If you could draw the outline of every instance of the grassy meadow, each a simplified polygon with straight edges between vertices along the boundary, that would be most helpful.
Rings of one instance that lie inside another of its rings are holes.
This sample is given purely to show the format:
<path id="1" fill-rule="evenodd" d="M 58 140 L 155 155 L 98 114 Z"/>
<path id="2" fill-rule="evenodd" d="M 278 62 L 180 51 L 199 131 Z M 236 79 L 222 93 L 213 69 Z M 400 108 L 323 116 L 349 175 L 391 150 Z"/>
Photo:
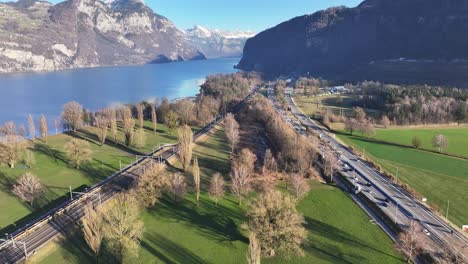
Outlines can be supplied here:
<path id="1" fill-rule="evenodd" d="M 8 233 L 17 226 L 21 225 L 33 219 L 55 204 L 66 199 L 70 186 L 74 189 L 83 189 L 94 184 L 118 171 L 121 163 L 123 168 L 135 160 L 135 155 L 143 155 L 149 152 L 160 143 L 177 142 L 176 130 L 168 130 L 164 125 L 158 124 L 157 134 L 151 131 L 149 122 L 145 122 L 146 146 L 141 148 L 123 146 L 123 133 L 119 130 L 118 137 L 119 145 L 109 141 L 101 147 L 93 133 L 93 128 L 86 128 L 79 131 L 75 134 L 61 134 L 50 136 L 46 143 L 39 139 L 35 139 L 33 151 L 36 163 L 30 168 L 20 164 L 15 168 L 0 167 L 0 207 L 5 213 L 0 214 L 0 229 Z M 31 207 L 17 198 L 11 191 L 14 181 L 26 172 L 31 172 L 37 176 L 45 187 L 46 191 Z M 78 170 L 74 169 L 69 165 L 63 146 L 74 137 L 80 138 L 88 141 L 93 152 L 92 161 L 85 164 Z M 108 140 L 112 136 L 108 135 Z"/>
<path id="2" fill-rule="evenodd" d="M 435 135 L 440 134 L 445 135 L 448 141 L 448 147 L 443 150 L 444 153 L 447 153 L 468 158 L 468 126 L 460 126 L 440 126 L 416 128 L 410 128 L 404 127 L 400 128 L 378 129 L 376 130 L 376 134 L 372 139 L 395 143 L 403 145 L 412 146 L 412 141 L 413 137 L 418 137 L 422 143 L 421 148 L 435 151 L 439 150 L 432 145 L 432 140 Z"/>
<path id="3" fill-rule="evenodd" d="M 353 104 L 352 104 L 354 100 L 352 96 L 344 95 L 325 95 L 323 96 L 312 97 L 304 96 L 295 96 L 294 101 L 299 108 L 306 114 L 310 116 L 320 116 L 324 111 L 328 109 L 334 114 L 338 116 L 348 116 L 352 115 L 353 111 Z M 378 116 L 379 111 L 370 109 L 365 109 L 366 113 L 371 116 Z"/>
<path id="4" fill-rule="evenodd" d="M 215 172 L 219 172 L 228 180 L 230 171 L 229 148 L 223 131 L 219 130 L 204 141 L 197 144 L 194 153 L 199 159 L 202 181 L 202 190 L 200 206 L 196 206 L 193 193 L 189 193 L 184 200 L 176 204 L 169 197 L 164 197 L 155 208 L 144 212 L 145 231 L 138 258 L 131 263 L 246 263 L 246 254 L 248 246 L 248 232 L 241 227 L 246 221 L 245 213 L 247 206 L 238 206 L 235 198 L 228 195 L 216 206 L 206 194 L 210 177 Z M 262 259 L 262 263 L 403 263 L 399 254 L 395 252 L 393 243 L 379 227 L 371 223 L 363 211 L 343 192 L 337 188 L 313 182 L 310 194 L 300 203 L 298 208 L 304 215 L 309 236 L 305 246 L 305 256 L 286 259 L 281 257 Z M 79 233 L 66 240 L 60 239 L 48 245 L 33 258 L 31 263 L 94 263 L 95 261 Z M 101 258 L 100 263 L 106 263 L 106 258 Z"/>

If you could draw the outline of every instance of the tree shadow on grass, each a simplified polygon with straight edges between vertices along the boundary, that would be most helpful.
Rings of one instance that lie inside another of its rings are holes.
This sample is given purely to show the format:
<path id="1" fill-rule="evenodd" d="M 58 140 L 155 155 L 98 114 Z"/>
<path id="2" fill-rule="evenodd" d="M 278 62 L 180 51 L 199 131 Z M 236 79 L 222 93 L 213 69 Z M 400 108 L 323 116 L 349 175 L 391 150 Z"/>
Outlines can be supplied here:
<path id="1" fill-rule="evenodd" d="M 343 243 L 350 247 L 360 248 L 364 248 L 369 251 L 372 251 L 387 258 L 404 261 L 404 260 L 397 256 L 392 255 L 364 242 L 355 236 L 341 230 L 325 223 L 316 220 L 306 216 L 305 219 L 306 223 L 305 228 L 315 235 L 330 239 L 339 243 Z M 357 263 L 365 261 L 362 257 L 352 254 L 342 254 L 339 249 L 330 244 L 320 243 L 316 241 L 306 244 L 306 251 L 317 251 L 321 253 L 321 255 L 332 261 L 338 261 L 345 263 Z M 346 259 L 353 259 L 351 262 Z"/>
<path id="2" fill-rule="evenodd" d="M 11 193 L 11 191 L 16 181 L 16 179 L 8 176 L 2 172 L 0 172 L 0 188 L 3 192 L 7 193 Z"/>
<path id="3" fill-rule="evenodd" d="M 241 234 L 235 220 L 244 219 L 239 213 L 231 210 L 221 205 L 216 206 L 212 203 L 208 202 L 203 199 L 200 200 L 200 204 L 199 208 L 186 201 L 175 204 L 172 199 L 164 199 L 159 205 L 158 209 L 152 212 L 154 214 L 175 221 L 180 221 L 189 226 L 195 228 L 202 235 L 210 239 L 213 239 L 222 242 L 227 242 L 230 244 L 235 241 L 240 241 L 248 244 L 248 239 Z"/>
<path id="4" fill-rule="evenodd" d="M 67 132 L 67 135 L 76 138 L 88 141 L 89 142 L 98 146 L 101 146 L 98 142 L 96 135 L 86 130 L 80 130 L 74 133 L 72 132 Z M 106 139 L 107 144 L 129 154 L 134 155 L 144 155 L 146 154 L 131 148 L 113 140 L 108 138 L 109 139 Z"/>
<path id="5" fill-rule="evenodd" d="M 56 149 L 52 148 L 49 146 L 45 144 L 35 144 L 34 150 L 44 154 L 45 155 L 50 157 L 53 158 L 56 163 L 61 162 L 65 163 L 63 164 L 68 164 L 68 160 L 66 158 L 65 153 Z"/>
<path id="6" fill-rule="evenodd" d="M 158 234 L 147 234 L 145 240 L 149 240 L 149 243 L 142 241 L 142 246 L 155 256 L 165 263 L 169 263 L 170 264 L 175 263 L 179 263 L 186 264 L 184 263 L 202 264 L 209 263 L 198 256 L 186 248 Z M 150 242 L 154 247 L 149 244 Z"/>

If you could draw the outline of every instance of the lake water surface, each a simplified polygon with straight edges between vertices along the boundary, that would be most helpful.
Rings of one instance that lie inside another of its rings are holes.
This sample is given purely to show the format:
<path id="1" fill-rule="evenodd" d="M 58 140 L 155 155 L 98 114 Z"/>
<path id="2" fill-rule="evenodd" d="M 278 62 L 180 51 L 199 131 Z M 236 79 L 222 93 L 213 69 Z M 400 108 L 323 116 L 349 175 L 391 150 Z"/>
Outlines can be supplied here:
<path id="1" fill-rule="evenodd" d="M 143 100 L 148 100 L 158 97 L 166 97 L 170 99 L 185 96 L 192 96 L 198 93 L 199 86 L 207 75 L 218 73 L 231 73 L 237 71 L 232 67 L 240 60 L 234 57 L 227 59 L 219 59 L 135 66 L 115 67 L 106 67 L 42 73 L 32 73 L 0 75 L 0 122 L 13 121 L 19 125 L 23 124 L 27 125 L 27 115 L 32 114 L 37 121 L 40 115 L 44 114 L 48 117 L 49 127 L 53 127 L 53 119 L 59 117 L 63 103 L 74 100 L 80 102 L 86 109 L 97 110 L 110 104 L 119 103 L 137 102 Z"/>

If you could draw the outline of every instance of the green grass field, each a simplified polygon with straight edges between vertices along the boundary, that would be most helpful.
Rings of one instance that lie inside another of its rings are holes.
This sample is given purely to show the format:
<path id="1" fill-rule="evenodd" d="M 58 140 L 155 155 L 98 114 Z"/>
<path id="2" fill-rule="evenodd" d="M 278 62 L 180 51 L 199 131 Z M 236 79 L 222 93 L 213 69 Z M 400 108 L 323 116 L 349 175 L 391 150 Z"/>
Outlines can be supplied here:
<path id="1" fill-rule="evenodd" d="M 333 114 L 338 115 L 348 116 L 352 115 L 353 111 L 353 106 L 352 104 L 354 100 L 351 96 L 344 95 L 340 96 L 334 95 L 327 95 L 323 96 L 313 97 L 299 96 L 295 96 L 294 100 L 298 107 L 306 114 L 310 116 L 314 116 L 322 114 L 328 108 Z M 366 113 L 371 116 L 379 116 L 378 110 L 366 109 Z"/>
<path id="2" fill-rule="evenodd" d="M 468 126 L 452 126 L 454 127 L 447 126 L 441 127 L 413 128 L 399 128 L 377 129 L 374 139 L 411 146 L 413 137 L 418 136 L 422 142 L 421 148 L 436 151 L 439 149 L 432 147 L 432 138 L 439 133 L 445 135 L 449 143 L 447 148 L 443 152 L 465 157 L 468 157 Z"/>
<path id="3" fill-rule="evenodd" d="M 195 206 L 193 194 L 189 194 L 182 202 L 175 204 L 166 196 L 155 209 L 144 212 L 145 232 L 138 259 L 133 260 L 132 263 L 245 263 L 248 245 L 247 232 L 240 227 L 245 221 L 245 206 L 238 206 L 235 198 L 228 196 L 216 207 L 203 191 L 207 189 L 209 178 L 215 171 L 219 171 L 227 180 L 229 171 L 229 148 L 222 129 L 197 146 L 194 153 L 198 157 L 202 174 L 202 191 L 200 207 Z M 339 189 L 318 183 L 312 183 L 312 190 L 309 196 L 300 203 L 299 210 L 304 214 L 309 232 L 309 238 L 305 246 L 305 256 L 287 259 L 279 258 L 263 259 L 263 263 L 402 263 L 399 254 L 394 251 L 392 242 L 377 226 L 370 223 L 368 218 L 357 205 L 352 202 L 348 196 Z M 77 235 L 66 241 L 58 241 L 51 244 L 37 254 L 31 263 L 95 263 L 81 236 Z"/>
<path id="4" fill-rule="evenodd" d="M 60 134 L 49 137 L 47 144 L 38 139 L 35 140 L 34 154 L 36 162 L 32 169 L 20 166 L 14 169 L 0 167 L 0 207 L 5 213 L 0 214 L 0 230 L 8 232 L 15 228 L 15 224 L 20 225 L 31 220 L 52 205 L 64 199 L 70 186 L 74 189 L 87 187 L 111 175 L 118 170 L 121 162 L 124 167 L 135 160 L 135 155 L 148 153 L 159 143 L 177 142 L 176 130 L 170 131 L 163 125 L 159 124 L 156 135 L 148 129 L 146 135 L 146 146 L 140 149 L 127 147 L 121 144 L 116 145 L 110 142 L 100 147 L 95 136 L 92 132 L 93 128 L 88 128 L 81 131 L 72 136 L 67 134 Z M 17 177 L 29 171 L 38 176 L 46 189 L 44 195 L 38 199 L 33 208 L 20 200 L 10 191 Z M 71 168 L 68 163 L 62 146 L 74 137 L 78 137 L 89 141 L 93 152 L 92 161 L 84 165 L 78 170 Z M 123 133 L 119 132 L 119 141 L 123 142 Z M 149 127 L 150 123 L 145 123 Z"/>
<path id="5" fill-rule="evenodd" d="M 386 171 L 396 175 L 397 167 L 399 179 L 413 188 L 428 199 L 429 204 L 436 205 L 444 213 L 450 200 L 449 219 L 460 227 L 468 221 L 468 206 L 466 202 L 466 196 L 468 188 L 468 161 L 420 150 L 370 141 L 365 138 L 341 134 L 343 135 L 337 135 L 345 142 L 354 146 L 369 156 L 383 167 Z"/>

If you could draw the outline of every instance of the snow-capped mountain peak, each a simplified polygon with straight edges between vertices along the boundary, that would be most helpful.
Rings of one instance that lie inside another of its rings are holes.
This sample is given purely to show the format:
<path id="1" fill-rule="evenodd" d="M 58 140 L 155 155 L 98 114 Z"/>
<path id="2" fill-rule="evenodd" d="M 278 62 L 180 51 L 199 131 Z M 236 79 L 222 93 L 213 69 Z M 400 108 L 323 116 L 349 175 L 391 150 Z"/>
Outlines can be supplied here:
<path id="1" fill-rule="evenodd" d="M 187 35 L 191 36 L 189 37 L 206 38 L 217 37 L 229 39 L 246 39 L 254 36 L 255 34 L 254 32 L 250 31 L 243 31 L 239 30 L 231 31 L 215 29 L 211 29 L 198 25 L 197 25 L 192 28 L 185 31 Z"/>
<path id="2" fill-rule="evenodd" d="M 211 29 L 198 25 L 197 25 L 192 28 L 185 30 L 184 33 L 187 40 L 191 42 L 203 53 L 209 58 L 224 57 L 238 57 L 242 55 L 244 46 L 247 39 L 256 35 L 251 31 L 242 31 L 238 30 L 234 31 L 228 31 L 215 29 Z"/>

